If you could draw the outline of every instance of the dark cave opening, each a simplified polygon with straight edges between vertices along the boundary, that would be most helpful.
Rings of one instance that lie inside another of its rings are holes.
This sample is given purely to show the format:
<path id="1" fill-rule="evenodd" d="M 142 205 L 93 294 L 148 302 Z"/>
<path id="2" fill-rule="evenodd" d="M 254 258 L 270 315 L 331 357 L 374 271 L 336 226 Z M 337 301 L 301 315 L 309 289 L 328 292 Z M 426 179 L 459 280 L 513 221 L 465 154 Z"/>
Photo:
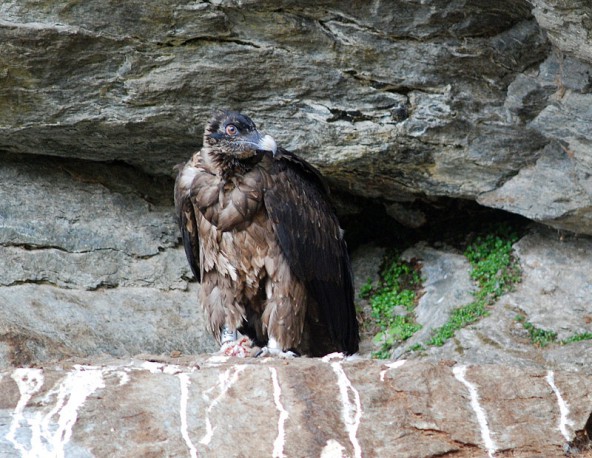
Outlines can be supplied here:
<path id="1" fill-rule="evenodd" d="M 475 235 L 486 233 L 505 223 L 519 233 L 532 222 L 524 217 L 507 212 L 482 206 L 472 200 L 449 197 L 416 197 L 413 201 L 393 202 L 356 195 L 333 188 L 331 195 L 337 211 L 341 227 L 345 230 L 345 237 L 350 251 L 369 243 L 401 251 L 421 240 L 431 244 L 444 244 L 462 250 Z M 115 194 L 136 195 L 151 206 L 169 207 L 173 217 L 173 192 L 174 180 L 172 176 L 152 175 L 122 161 L 100 162 L 67 158 L 13 154 L 2 154 L 2 162 L 18 169 L 33 181 L 43 177 L 57 183 L 70 180 L 83 182 L 89 185 L 98 184 L 105 187 Z M 390 210 L 396 206 L 398 215 L 393 215 Z"/>
<path id="2" fill-rule="evenodd" d="M 443 244 L 462 250 L 475 236 L 489 233 L 504 225 L 521 235 L 532 222 L 524 217 L 501 210 L 485 207 L 471 200 L 445 197 L 425 199 L 418 198 L 413 202 L 400 204 L 414 213 L 421 215 L 422 224 L 413 227 L 399 222 L 389 215 L 387 208 L 390 203 L 375 199 L 368 199 L 356 196 L 337 195 L 337 199 L 346 199 L 350 206 L 356 207 L 359 211 L 339 215 L 340 224 L 344 230 L 349 249 L 353 251 L 360 246 L 370 243 L 400 251 L 421 241 L 434 245 Z"/>

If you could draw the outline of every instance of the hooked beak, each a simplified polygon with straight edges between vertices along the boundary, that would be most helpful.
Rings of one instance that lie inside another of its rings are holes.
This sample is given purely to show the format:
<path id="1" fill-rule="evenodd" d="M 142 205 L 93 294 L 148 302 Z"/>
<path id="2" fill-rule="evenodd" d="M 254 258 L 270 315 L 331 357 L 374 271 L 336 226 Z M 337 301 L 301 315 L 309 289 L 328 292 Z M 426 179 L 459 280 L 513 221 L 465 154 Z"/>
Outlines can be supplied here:
<path id="1" fill-rule="evenodd" d="M 274 139 L 269 135 L 263 135 L 265 136 L 261 137 L 258 143 L 258 150 L 269 152 L 271 152 L 274 157 L 276 156 L 277 152 L 277 145 Z"/>

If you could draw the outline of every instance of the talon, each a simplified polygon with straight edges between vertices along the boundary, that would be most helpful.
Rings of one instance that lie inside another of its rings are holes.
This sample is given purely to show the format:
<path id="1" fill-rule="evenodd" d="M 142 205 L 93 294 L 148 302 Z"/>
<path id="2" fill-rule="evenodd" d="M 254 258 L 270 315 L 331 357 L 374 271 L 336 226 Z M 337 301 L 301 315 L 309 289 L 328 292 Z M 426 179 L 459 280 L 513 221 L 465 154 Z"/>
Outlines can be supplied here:
<path id="1" fill-rule="evenodd" d="M 299 357 L 300 355 L 296 350 L 290 349 L 285 351 L 281 349 L 281 348 L 275 339 L 270 338 L 267 346 L 264 347 L 255 354 L 255 357 L 265 357 L 274 356 L 287 359 L 292 358 Z"/>
<path id="2" fill-rule="evenodd" d="M 273 349 L 273 350 L 268 347 L 264 347 L 255 354 L 255 358 L 264 357 L 269 357 L 273 356 L 285 359 L 289 359 L 299 357 L 299 354 L 290 350 L 286 351 L 277 350 Z"/>

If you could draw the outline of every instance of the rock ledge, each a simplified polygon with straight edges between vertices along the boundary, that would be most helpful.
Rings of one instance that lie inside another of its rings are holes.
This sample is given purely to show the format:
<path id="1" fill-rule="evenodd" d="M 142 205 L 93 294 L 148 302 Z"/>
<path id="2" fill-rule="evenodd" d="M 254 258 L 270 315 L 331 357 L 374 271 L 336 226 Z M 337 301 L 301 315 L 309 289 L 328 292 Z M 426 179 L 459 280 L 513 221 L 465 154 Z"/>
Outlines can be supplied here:
<path id="1" fill-rule="evenodd" d="M 385 364 L 372 360 L 345 361 L 337 354 L 321 359 L 234 359 L 206 355 L 173 359 L 106 360 L 93 366 L 73 362 L 40 368 L 18 368 L 0 375 L 0 455 L 90 457 L 95 456 L 229 456 L 413 457 L 452 454 L 459 456 L 556 456 L 581 451 L 591 431 L 592 379 L 589 374 L 496 366 L 465 366 L 452 363 L 429 364 L 412 361 L 399 361 Z"/>

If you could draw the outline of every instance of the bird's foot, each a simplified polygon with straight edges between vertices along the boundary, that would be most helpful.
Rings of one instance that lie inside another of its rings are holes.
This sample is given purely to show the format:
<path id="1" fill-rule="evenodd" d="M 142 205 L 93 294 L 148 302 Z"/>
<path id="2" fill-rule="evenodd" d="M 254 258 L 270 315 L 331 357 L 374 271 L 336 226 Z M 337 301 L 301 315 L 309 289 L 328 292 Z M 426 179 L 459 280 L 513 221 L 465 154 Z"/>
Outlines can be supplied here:
<path id="1" fill-rule="evenodd" d="M 287 350 L 285 351 L 281 348 L 276 340 L 271 337 L 268 342 L 268 345 L 260 349 L 255 355 L 255 357 L 268 357 L 273 356 L 288 359 L 298 357 L 301 355 L 294 350 Z"/>
<path id="2" fill-rule="evenodd" d="M 285 359 L 289 359 L 301 356 L 296 352 L 289 350 L 285 351 L 273 349 L 271 349 L 267 346 L 260 349 L 254 356 L 258 358 L 263 357 L 277 357 Z"/>
<path id="3" fill-rule="evenodd" d="M 237 340 L 231 341 L 227 341 L 222 344 L 220 349 L 219 354 L 227 356 L 239 357 L 243 358 L 251 355 L 251 342 L 249 338 L 245 336 Z"/>

